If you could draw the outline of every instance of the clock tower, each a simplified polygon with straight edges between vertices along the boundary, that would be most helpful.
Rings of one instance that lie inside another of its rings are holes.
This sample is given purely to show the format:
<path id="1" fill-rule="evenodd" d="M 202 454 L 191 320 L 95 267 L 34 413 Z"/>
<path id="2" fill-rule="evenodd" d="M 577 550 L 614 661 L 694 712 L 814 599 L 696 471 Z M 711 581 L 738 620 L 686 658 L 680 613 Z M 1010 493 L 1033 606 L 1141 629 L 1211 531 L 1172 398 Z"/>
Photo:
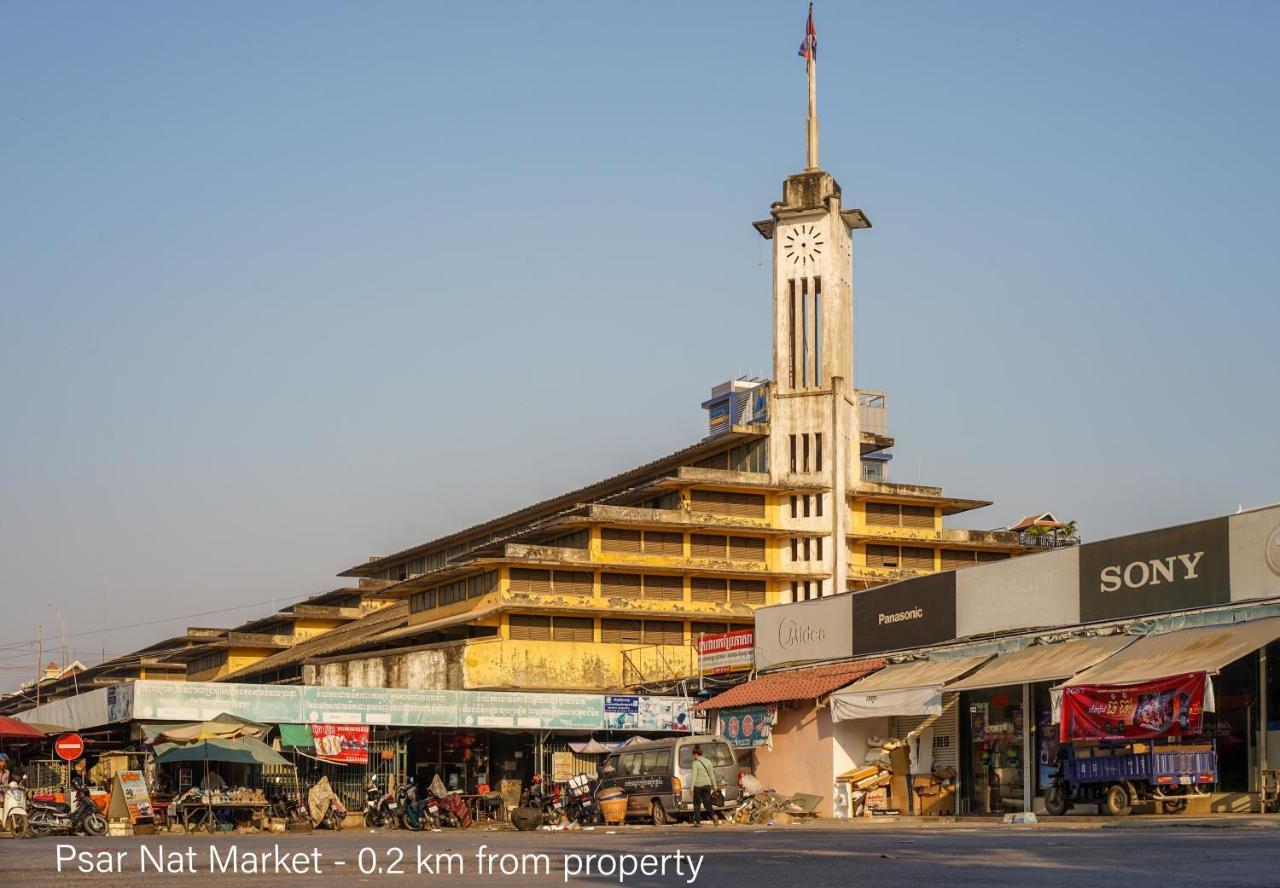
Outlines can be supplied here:
<path id="1" fill-rule="evenodd" d="M 775 482 L 795 492 L 784 499 L 781 520 L 803 542 L 793 550 L 823 553 L 791 567 L 813 576 L 783 590 L 782 600 L 802 600 L 846 592 L 848 569 L 849 490 L 860 478 L 860 440 L 853 380 L 851 232 L 871 225 L 860 209 L 845 209 L 839 184 L 819 167 L 816 104 L 816 35 L 806 39 L 809 109 L 806 129 L 807 169 L 784 180 L 782 200 L 773 204 L 768 219 L 753 223 L 759 234 L 772 241 L 773 293 L 773 390 L 770 411 L 770 464 Z"/>

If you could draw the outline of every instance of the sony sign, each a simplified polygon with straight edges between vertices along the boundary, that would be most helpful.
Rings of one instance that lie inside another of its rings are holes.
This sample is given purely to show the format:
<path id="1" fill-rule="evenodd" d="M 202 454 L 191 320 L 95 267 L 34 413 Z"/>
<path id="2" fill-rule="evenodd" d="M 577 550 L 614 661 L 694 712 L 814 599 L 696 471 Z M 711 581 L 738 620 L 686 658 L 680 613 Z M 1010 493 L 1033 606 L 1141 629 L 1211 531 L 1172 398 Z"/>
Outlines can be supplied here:
<path id="1" fill-rule="evenodd" d="M 1100 571 L 1100 588 L 1102 592 L 1116 592 L 1123 586 L 1132 589 L 1178 581 L 1198 579 L 1197 566 L 1204 555 L 1203 551 L 1144 561 L 1135 561 L 1125 565 L 1109 565 Z"/>
<path id="2" fill-rule="evenodd" d="M 1223 604 L 1230 601 L 1230 583 L 1228 525 L 1226 517 L 1081 545 L 1080 549 L 1080 619 L 1085 622 L 1167 612 L 1186 608 Z"/>

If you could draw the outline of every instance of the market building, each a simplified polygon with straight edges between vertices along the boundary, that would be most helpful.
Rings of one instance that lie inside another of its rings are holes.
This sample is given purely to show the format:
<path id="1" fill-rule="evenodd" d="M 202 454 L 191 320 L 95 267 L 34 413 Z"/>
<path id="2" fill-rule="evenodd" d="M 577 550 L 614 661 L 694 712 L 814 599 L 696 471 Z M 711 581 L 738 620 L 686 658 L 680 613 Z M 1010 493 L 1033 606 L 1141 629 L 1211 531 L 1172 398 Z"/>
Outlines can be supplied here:
<path id="1" fill-rule="evenodd" d="M 960 815 L 1043 810 L 1062 741 L 1104 740 L 1211 744 L 1218 769 L 1211 795 L 1180 800 L 1177 789 L 1157 806 L 1175 810 L 1257 811 L 1274 789 L 1280 746 L 1276 675 L 1280 627 L 1280 505 L 1187 524 L 896 583 L 840 598 L 770 607 L 757 614 L 755 664 L 760 676 L 702 704 L 724 726 L 749 714 L 756 731 L 737 745 L 751 749 L 761 780 L 831 798 L 830 814 L 848 814 L 848 787 L 839 780 L 875 758 L 882 738 L 917 737 L 914 773 L 954 772 L 941 802 Z M 918 799 L 891 798 L 889 804 L 906 814 Z M 1129 786 L 1129 805 L 1141 802 L 1142 787 Z M 1093 710 L 1080 701 L 1108 700 Z M 841 682 L 840 670 L 861 678 Z M 1145 733 L 1132 725 L 1147 717 Z"/>

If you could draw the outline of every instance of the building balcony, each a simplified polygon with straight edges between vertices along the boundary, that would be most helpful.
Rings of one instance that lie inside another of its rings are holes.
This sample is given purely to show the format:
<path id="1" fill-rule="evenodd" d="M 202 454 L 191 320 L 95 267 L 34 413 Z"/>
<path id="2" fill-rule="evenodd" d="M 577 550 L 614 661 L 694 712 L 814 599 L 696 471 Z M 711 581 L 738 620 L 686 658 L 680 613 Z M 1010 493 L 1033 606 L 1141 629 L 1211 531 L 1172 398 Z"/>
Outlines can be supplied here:
<path id="1" fill-rule="evenodd" d="M 951 545 L 967 548 L 1014 550 L 1026 547 L 1017 534 L 1005 531 L 987 531 L 945 528 L 923 528 L 864 524 L 852 528 L 848 535 L 851 540 L 868 541 L 881 541 L 901 543 L 924 543 L 938 545 Z"/>

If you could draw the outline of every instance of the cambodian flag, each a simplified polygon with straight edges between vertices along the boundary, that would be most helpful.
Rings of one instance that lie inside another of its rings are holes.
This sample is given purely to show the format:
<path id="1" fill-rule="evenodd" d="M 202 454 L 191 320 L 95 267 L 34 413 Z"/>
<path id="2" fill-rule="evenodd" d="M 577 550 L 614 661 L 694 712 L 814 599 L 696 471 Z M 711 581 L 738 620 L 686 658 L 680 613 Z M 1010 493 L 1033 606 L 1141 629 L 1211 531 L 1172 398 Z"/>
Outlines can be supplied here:
<path id="1" fill-rule="evenodd" d="M 813 7 L 811 2 L 810 4 L 805 37 L 799 50 L 798 54 L 807 60 L 816 60 L 817 39 L 813 16 Z"/>

